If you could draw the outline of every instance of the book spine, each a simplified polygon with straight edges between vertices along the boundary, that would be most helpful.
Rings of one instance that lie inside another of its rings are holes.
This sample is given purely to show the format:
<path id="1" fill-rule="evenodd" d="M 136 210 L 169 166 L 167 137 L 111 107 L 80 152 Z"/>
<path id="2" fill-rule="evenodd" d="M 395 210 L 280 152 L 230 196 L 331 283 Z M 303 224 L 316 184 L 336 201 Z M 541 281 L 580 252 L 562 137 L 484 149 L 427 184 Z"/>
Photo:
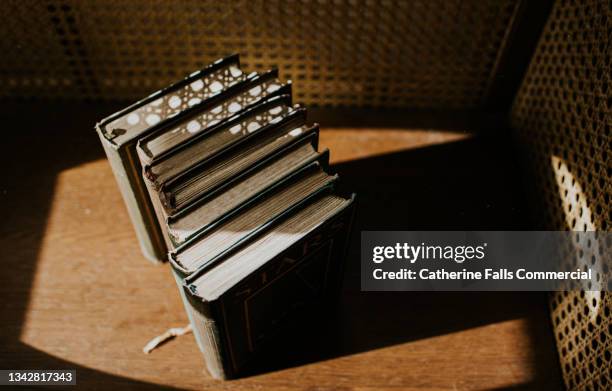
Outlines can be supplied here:
<path id="1" fill-rule="evenodd" d="M 195 323 L 191 305 L 183 288 L 183 277 L 172 267 L 172 272 L 176 283 L 179 290 L 180 296 L 189 319 L 190 324 L 191 324 L 198 347 L 203 354 L 205 353 L 205 349 L 203 339 L 203 334 L 196 331 Z"/>
<path id="2" fill-rule="evenodd" d="M 290 330 L 300 330 L 328 310 L 339 295 L 343 273 L 342 257 L 346 250 L 346 244 L 354 203 L 350 201 L 348 205 L 328 220 L 254 271 L 215 300 L 210 307 L 199 312 L 214 321 L 214 331 L 203 331 L 215 336 L 217 359 L 220 368 L 224 368 L 224 378 L 243 374 L 257 367 L 257 356 L 272 340 L 290 347 L 292 336 L 286 333 Z M 196 308 L 202 301 L 194 285 L 187 285 L 191 277 L 184 280 L 186 295 Z M 211 359 L 208 352 L 207 360 Z"/>
<path id="3" fill-rule="evenodd" d="M 121 146 L 117 148 L 110 143 L 102 133 L 98 126 L 96 129 L 113 172 L 137 235 L 142 252 L 147 259 L 154 263 L 159 263 L 164 261 L 166 256 L 166 251 L 165 247 L 158 224 L 152 214 L 152 209 L 145 190 L 137 183 L 140 172 L 134 167 L 137 163 L 134 156 L 130 156 L 129 146 Z"/>
<path id="4" fill-rule="evenodd" d="M 224 364 L 223 356 L 225 356 L 219 328 L 219 322 L 214 318 L 211 306 L 211 303 L 203 301 L 199 298 L 193 296 L 187 292 L 181 277 L 173 271 L 190 322 L 199 348 L 203 355 L 206 366 L 208 371 L 213 378 L 223 380 L 231 377 Z"/>

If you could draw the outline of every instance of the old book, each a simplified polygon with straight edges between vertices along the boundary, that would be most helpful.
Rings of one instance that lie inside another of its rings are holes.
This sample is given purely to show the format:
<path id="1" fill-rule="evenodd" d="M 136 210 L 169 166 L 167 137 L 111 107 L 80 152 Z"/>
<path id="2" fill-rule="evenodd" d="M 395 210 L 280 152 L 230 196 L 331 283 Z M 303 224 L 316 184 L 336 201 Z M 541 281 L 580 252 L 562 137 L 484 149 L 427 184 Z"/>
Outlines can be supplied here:
<path id="1" fill-rule="evenodd" d="M 136 151 L 136 144 L 139 138 L 184 116 L 188 116 L 201 110 L 211 98 L 245 80 L 246 76 L 240 71 L 238 56 L 231 56 L 212 64 L 203 70 L 193 73 L 183 80 L 155 93 L 123 110 L 104 119 L 96 125 L 96 129 L 109 161 L 138 237 L 143 254 L 151 261 L 158 262 L 164 260 L 167 256 L 165 243 L 149 197 L 143 183 L 140 164 Z"/>
<path id="2" fill-rule="evenodd" d="M 352 214 L 353 198 L 348 199 L 335 195 L 329 190 L 308 198 L 295 208 L 290 208 L 257 234 L 235 244 L 184 279 L 177 278 L 183 289 L 183 296 L 190 319 L 209 372 L 216 378 L 231 378 L 240 374 L 275 335 L 280 332 L 297 313 L 312 311 L 316 303 L 324 302 L 339 284 Z"/>

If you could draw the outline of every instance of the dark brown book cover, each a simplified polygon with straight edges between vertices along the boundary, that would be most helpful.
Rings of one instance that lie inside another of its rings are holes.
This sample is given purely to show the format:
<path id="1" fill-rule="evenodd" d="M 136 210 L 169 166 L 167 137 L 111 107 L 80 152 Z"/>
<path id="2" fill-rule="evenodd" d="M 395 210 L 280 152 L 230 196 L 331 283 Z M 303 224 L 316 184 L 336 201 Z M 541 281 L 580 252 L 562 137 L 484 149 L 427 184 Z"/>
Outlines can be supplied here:
<path id="1" fill-rule="evenodd" d="M 354 202 L 352 197 L 343 209 L 280 253 L 275 255 L 256 270 L 213 301 L 207 301 L 198 295 L 198 291 L 192 282 L 199 277 L 193 274 L 182 282 L 194 329 L 210 373 L 216 378 L 224 379 L 239 376 L 242 372 L 264 347 L 289 326 L 298 313 L 302 316 L 317 309 L 317 305 L 333 299 L 341 284 L 346 248 L 351 230 Z"/>

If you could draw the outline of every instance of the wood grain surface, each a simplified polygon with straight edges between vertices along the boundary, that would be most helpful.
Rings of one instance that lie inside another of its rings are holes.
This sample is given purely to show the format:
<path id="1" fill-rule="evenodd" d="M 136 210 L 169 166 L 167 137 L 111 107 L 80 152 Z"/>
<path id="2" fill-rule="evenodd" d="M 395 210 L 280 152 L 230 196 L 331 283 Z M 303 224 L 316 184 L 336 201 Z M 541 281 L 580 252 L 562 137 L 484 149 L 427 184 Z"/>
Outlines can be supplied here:
<path id="1" fill-rule="evenodd" d="M 543 293 L 368 293 L 359 291 L 358 231 L 362 229 L 522 229 L 527 227 L 518 174 L 504 140 L 442 129 L 352 128 L 323 129 L 320 146 L 331 148 L 332 158 L 346 188 L 356 190 L 360 198 L 345 284 L 337 312 L 323 324 L 304 325 L 310 334 L 296 334 L 295 345 L 271 348 L 259 370 L 242 379 L 224 382 L 209 378 L 192 335 L 176 338 L 146 356 L 141 350 L 149 339 L 171 327 L 185 326 L 188 322 L 168 266 L 150 265 L 141 254 L 112 173 L 93 130 L 93 123 L 116 108 L 112 106 L 66 104 L 55 106 L 35 103 L 15 106 L 1 114 L 0 124 L 6 133 L 2 158 L 0 244 L 3 265 L 0 280 L 1 308 L 0 369 L 76 369 L 78 389 L 120 389 L 333 390 L 489 390 L 556 389 L 560 387 L 558 364 Z"/>

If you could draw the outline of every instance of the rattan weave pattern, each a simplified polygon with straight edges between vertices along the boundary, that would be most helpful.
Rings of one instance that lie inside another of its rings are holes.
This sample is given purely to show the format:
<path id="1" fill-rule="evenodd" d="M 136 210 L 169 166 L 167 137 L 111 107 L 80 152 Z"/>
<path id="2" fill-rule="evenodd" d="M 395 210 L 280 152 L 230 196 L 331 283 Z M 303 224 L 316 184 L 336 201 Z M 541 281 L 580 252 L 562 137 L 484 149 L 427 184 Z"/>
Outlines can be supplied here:
<path id="1" fill-rule="evenodd" d="M 569 229 L 583 231 L 609 231 L 612 227 L 610 150 L 612 143 L 610 128 L 612 124 L 611 74 L 612 4 L 608 1 L 585 0 L 580 2 L 561 0 L 556 2 L 514 103 L 511 117 L 517 141 L 522 148 L 536 180 L 536 190 L 543 201 L 542 215 L 547 229 Z M 608 390 L 612 388 L 612 294 L 603 292 L 558 292 L 551 296 L 551 314 L 565 382 L 570 390 Z M 578 253 L 577 262 L 591 264 L 604 254 L 610 254 L 612 244 L 602 239 L 590 245 L 584 253 Z M 604 265 L 597 273 L 612 290 L 609 267 Z"/>
<path id="2" fill-rule="evenodd" d="M 103 0 L 87 2 L 74 0 L 4 0 L 1 5 L 0 44 L 4 59 L 0 64 L 0 97 L 54 97 L 108 99 L 136 99 L 170 83 L 214 60 L 232 53 L 240 53 L 245 71 L 261 71 L 278 66 L 284 79 L 294 79 L 296 101 L 310 105 L 472 109 L 479 107 L 484 100 L 518 5 L 518 0 L 436 0 L 418 1 L 386 0 L 283 1 L 279 0 L 221 2 L 217 1 Z"/>

